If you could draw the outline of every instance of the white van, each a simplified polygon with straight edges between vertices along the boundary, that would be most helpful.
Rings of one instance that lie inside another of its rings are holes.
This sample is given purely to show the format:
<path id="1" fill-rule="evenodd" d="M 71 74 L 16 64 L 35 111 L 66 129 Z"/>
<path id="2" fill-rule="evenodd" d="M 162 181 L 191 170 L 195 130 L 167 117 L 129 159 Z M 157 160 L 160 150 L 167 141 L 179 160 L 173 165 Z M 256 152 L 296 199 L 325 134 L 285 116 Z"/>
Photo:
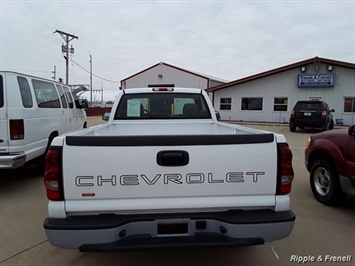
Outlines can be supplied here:
<path id="1" fill-rule="evenodd" d="M 86 111 L 82 108 L 87 108 L 87 104 L 80 104 L 77 96 L 72 92 L 70 87 L 54 81 L 9 71 L 0 71 L 0 169 L 9 168 L 17 168 L 23 166 L 26 162 L 39 157 L 44 156 L 53 138 L 66 132 L 78 130 L 87 127 Z"/>

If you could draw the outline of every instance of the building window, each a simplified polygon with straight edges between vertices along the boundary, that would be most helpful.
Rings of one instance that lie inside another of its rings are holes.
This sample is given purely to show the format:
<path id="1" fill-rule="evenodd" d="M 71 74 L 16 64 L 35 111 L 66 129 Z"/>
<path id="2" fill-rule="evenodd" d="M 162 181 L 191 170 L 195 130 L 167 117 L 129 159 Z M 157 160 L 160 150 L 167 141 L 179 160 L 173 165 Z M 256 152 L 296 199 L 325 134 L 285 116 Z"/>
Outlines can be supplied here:
<path id="1" fill-rule="evenodd" d="M 22 77 L 17 77 L 18 82 L 20 90 L 22 102 L 24 107 L 26 108 L 30 108 L 33 106 L 32 97 L 30 89 L 29 84 L 26 78 Z"/>
<path id="2" fill-rule="evenodd" d="M 355 97 L 348 97 L 344 98 L 344 112 L 347 113 L 355 113 Z"/>
<path id="3" fill-rule="evenodd" d="M 263 98 L 243 98 L 241 99 L 242 103 L 242 110 L 255 110 L 259 111 L 262 110 L 263 104 Z"/>
<path id="4" fill-rule="evenodd" d="M 311 98 L 311 96 L 307 98 L 311 101 L 322 101 L 323 99 L 324 98 L 320 96 L 316 97 L 312 96 Z"/>
<path id="5" fill-rule="evenodd" d="M 230 98 L 221 98 L 220 101 L 220 110 L 231 110 L 232 99 Z"/>
<path id="6" fill-rule="evenodd" d="M 274 98 L 274 104 L 273 111 L 287 111 L 288 107 L 288 98 L 282 97 L 278 98 Z"/>

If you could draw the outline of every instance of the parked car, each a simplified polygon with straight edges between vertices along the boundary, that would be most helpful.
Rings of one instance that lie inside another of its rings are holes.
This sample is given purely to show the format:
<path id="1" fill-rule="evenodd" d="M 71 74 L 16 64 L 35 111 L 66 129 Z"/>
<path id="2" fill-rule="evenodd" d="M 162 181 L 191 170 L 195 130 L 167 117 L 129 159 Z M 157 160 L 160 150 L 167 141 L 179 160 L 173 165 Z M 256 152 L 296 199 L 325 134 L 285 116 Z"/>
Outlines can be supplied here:
<path id="1" fill-rule="evenodd" d="M 334 122 L 332 113 L 335 110 L 329 108 L 328 104 L 322 101 L 298 101 L 291 112 L 290 120 L 289 125 L 291 132 L 295 132 L 297 127 L 302 129 L 306 127 L 315 128 L 320 128 L 324 131 L 334 129 Z"/>
<path id="2" fill-rule="evenodd" d="M 305 151 L 305 161 L 306 167 L 310 174 L 310 185 L 313 193 L 316 199 L 321 202 L 328 205 L 339 204 L 345 200 L 347 194 L 355 195 L 355 124 L 347 129 L 341 129 L 330 132 L 324 132 L 312 135 L 307 143 L 307 147 Z"/>
<path id="3" fill-rule="evenodd" d="M 27 162 L 34 159 L 41 159 L 38 161 L 44 165 L 44 156 L 49 147 L 52 140 L 57 136 L 61 134 L 85 128 L 87 124 L 85 109 L 88 103 L 80 103 L 76 94 L 72 91 L 70 87 L 58 82 L 15 72 L 5 71 L 0 71 L 0 169 L 8 169 L 21 167 Z"/>

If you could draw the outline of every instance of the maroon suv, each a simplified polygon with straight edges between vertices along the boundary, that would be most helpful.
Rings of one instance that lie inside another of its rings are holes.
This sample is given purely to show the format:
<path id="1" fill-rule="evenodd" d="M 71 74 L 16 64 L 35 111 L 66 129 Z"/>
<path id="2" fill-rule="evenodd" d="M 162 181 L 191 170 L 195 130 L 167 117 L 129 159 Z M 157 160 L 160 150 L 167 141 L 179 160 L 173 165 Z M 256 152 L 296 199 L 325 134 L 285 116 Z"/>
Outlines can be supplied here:
<path id="1" fill-rule="evenodd" d="M 324 204 L 331 205 L 343 203 L 347 194 L 355 195 L 355 124 L 347 129 L 341 129 L 332 131 L 328 131 L 312 135 L 307 143 L 307 147 L 305 151 L 305 161 L 306 167 L 310 174 L 310 185 L 313 193 L 317 200 Z"/>

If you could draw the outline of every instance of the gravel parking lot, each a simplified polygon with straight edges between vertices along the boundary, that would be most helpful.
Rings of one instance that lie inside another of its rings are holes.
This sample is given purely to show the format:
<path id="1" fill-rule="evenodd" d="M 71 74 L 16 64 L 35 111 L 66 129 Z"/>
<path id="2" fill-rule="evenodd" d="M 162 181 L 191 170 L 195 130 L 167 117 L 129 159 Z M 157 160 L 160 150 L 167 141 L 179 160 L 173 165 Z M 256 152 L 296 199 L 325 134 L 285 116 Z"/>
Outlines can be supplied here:
<path id="1" fill-rule="evenodd" d="M 246 126 L 280 133 L 286 136 L 294 156 L 293 163 L 295 174 L 291 196 L 291 209 L 296 213 L 296 222 L 294 230 L 288 238 L 278 241 L 259 246 L 209 249 L 192 249 L 111 253 L 81 253 L 76 250 L 69 250 L 61 249 L 51 246 L 46 239 L 43 228 L 43 221 L 47 215 L 47 201 L 41 175 L 37 173 L 35 165 L 27 165 L 23 169 L 9 170 L 0 170 L 0 264 L 4 266 L 11 265 L 294 265 L 306 263 L 310 265 L 355 265 L 355 197 L 348 197 L 346 205 L 339 207 L 328 207 L 316 201 L 311 191 L 308 180 L 309 176 L 304 165 L 304 152 L 306 140 L 315 131 L 304 131 L 290 132 L 287 125 L 257 124 L 247 124 Z M 96 117 L 89 117 L 89 126 L 96 125 L 102 123 L 101 119 Z M 332 260 L 349 260 L 336 262 Z"/>

